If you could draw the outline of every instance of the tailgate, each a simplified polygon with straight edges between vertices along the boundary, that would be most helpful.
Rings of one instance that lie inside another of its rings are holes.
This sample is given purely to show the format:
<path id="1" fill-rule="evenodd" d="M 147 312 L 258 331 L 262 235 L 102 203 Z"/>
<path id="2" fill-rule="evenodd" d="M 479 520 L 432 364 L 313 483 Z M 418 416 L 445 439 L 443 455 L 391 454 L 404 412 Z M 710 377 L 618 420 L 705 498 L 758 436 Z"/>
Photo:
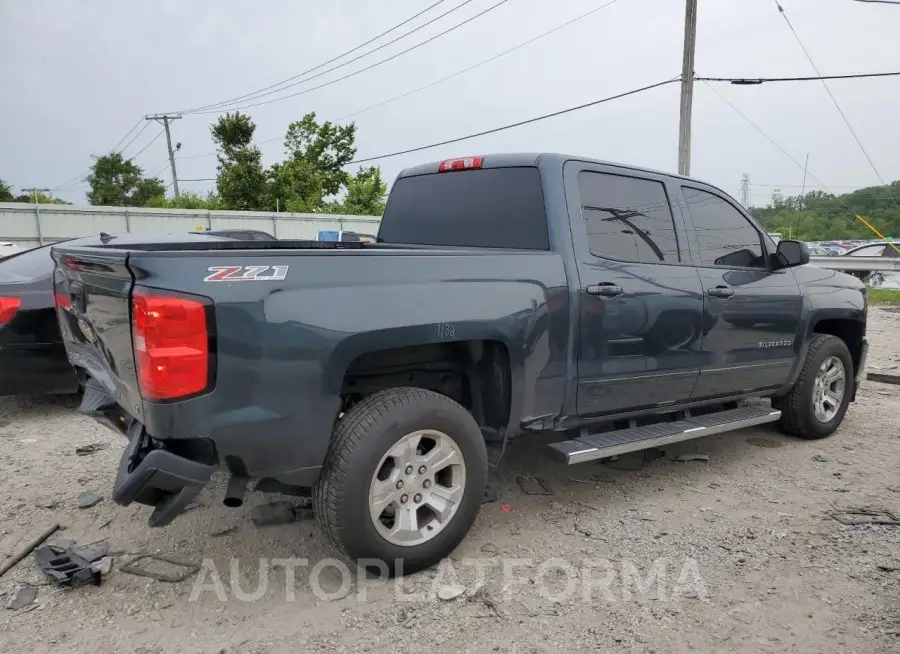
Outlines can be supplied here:
<path id="1" fill-rule="evenodd" d="M 68 248 L 64 247 L 53 248 L 53 256 L 57 264 L 54 274 L 54 283 L 61 333 L 71 364 L 101 384 L 112 399 L 126 412 L 139 420 L 143 419 L 142 401 L 136 373 L 131 327 L 130 295 L 135 280 L 127 265 L 129 253 L 125 250 L 90 248 Z"/>

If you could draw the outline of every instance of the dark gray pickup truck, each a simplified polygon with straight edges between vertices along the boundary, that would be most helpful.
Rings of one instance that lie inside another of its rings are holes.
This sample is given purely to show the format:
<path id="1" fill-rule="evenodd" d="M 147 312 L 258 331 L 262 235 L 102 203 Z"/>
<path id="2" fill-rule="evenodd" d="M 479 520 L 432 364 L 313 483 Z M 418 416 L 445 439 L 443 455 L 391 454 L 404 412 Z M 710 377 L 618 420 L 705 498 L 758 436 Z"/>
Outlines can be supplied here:
<path id="1" fill-rule="evenodd" d="M 251 481 L 257 490 L 311 495 L 316 516 L 337 547 L 352 558 L 381 560 L 396 574 L 435 564 L 465 538 L 483 501 L 489 467 L 488 448 L 528 431 L 544 434 L 550 458 L 569 465 L 771 422 L 802 438 L 823 438 L 836 430 L 856 392 L 866 357 L 866 291 L 859 279 L 809 265 L 805 244 L 794 241 L 773 242 L 743 209 L 723 191 L 699 181 L 631 167 L 554 154 L 502 154 L 425 164 L 402 172 L 392 188 L 376 243 L 275 241 L 238 243 L 195 234 L 180 241 L 101 235 L 94 243 L 54 247 L 58 313 L 68 353 L 85 386 L 83 408 L 128 438 L 113 491 L 116 502 L 152 505 L 151 526 L 168 525 L 205 486 L 216 468 L 230 475 L 224 504 L 239 507 Z M 752 398 L 771 398 L 770 406 L 748 403 Z"/>

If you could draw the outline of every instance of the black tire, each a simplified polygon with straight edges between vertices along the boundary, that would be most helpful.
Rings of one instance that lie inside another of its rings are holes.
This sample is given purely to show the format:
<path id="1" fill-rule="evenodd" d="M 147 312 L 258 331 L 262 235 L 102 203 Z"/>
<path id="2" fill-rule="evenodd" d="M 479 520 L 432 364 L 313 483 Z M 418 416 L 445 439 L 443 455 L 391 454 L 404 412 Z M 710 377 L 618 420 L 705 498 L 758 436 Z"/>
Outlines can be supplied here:
<path id="1" fill-rule="evenodd" d="M 488 461 L 484 438 L 475 420 L 464 407 L 444 395 L 418 388 L 392 388 L 374 393 L 354 406 L 336 426 L 322 472 L 313 491 L 314 509 L 324 532 L 336 548 L 352 560 L 375 559 L 384 563 L 392 576 L 410 573 L 433 566 L 451 553 L 471 529 L 481 506 L 488 475 Z M 390 543 L 376 530 L 369 512 L 369 487 L 381 459 L 402 437 L 420 429 L 436 429 L 452 437 L 461 452 L 465 466 L 465 488 L 456 513 L 440 533 L 420 545 L 401 546 Z"/>
<path id="2" fill-rule="evenodd" d="M 831 435 L 840 425 L 847 410 L 852 395 L 855 374 L 852 358 L 844 341 L 835 336 L 823 334 L 815 334 L 811 342 L 803 366 L 793 387 L 787 395 L 773 400 L 773 408 L 783 411 L 779 424 L 782 430 L 788 434 L 811 440 L 820 439 Z M 834 417 L 826 423 L 821 422 L 816 418 L 813 405 L 813 396 L 816 373 L 827 357 L 838 357 L 844 366 L 846 377 L 844 395 L 840 406 Z"/>

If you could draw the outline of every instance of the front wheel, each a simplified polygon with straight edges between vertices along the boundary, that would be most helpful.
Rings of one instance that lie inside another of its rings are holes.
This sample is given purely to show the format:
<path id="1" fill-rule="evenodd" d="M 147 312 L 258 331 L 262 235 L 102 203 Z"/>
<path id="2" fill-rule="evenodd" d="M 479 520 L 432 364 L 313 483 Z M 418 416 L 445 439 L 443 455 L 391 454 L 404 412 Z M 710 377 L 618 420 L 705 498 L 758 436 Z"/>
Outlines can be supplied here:
<path id="1" fill-rule="evenodd" d="M 780 426 L 787 433 L 809 439 L 817 439 L 827 437 L 839 427 L 847 410 L 855 381 L 853 362 L 845 342 L 834 335 L 816 334 L 811 341 L 804 364 L 794 385 L 787 395 L 773 401 L 773 407 L 782 411 Z"/>
<path id="2" fill-rule="evenodd" d="M 314 491 L 314 507 L 323 530 L 338 549 L 355 561 L 376 560 L 384 563 L 391 575 L 410 573 L 439 563 L 463 540 L 477 517 L 487 480 L 487 455 L 483 434 L 468 410 L 446 396 L 419 388 L 396 388 L 377 392 L 357 404 L 338 422 L 324 467 Z"/>

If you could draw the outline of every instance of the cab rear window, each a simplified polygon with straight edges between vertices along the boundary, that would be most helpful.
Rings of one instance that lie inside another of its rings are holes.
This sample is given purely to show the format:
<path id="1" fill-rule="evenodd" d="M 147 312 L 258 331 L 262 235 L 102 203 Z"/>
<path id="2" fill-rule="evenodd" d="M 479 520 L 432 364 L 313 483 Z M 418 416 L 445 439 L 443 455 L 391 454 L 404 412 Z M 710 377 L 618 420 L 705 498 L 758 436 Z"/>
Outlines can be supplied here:
<path id="1" fill-rule="evenodd" d="M 549 250 L 549 239 L 544 201 L 539 170 L 533 167 L 510 167 L 442 172 L 401 178 L 397 180 L 390 194 L 377 236 L 385 243 L 541 250 Z"/>

